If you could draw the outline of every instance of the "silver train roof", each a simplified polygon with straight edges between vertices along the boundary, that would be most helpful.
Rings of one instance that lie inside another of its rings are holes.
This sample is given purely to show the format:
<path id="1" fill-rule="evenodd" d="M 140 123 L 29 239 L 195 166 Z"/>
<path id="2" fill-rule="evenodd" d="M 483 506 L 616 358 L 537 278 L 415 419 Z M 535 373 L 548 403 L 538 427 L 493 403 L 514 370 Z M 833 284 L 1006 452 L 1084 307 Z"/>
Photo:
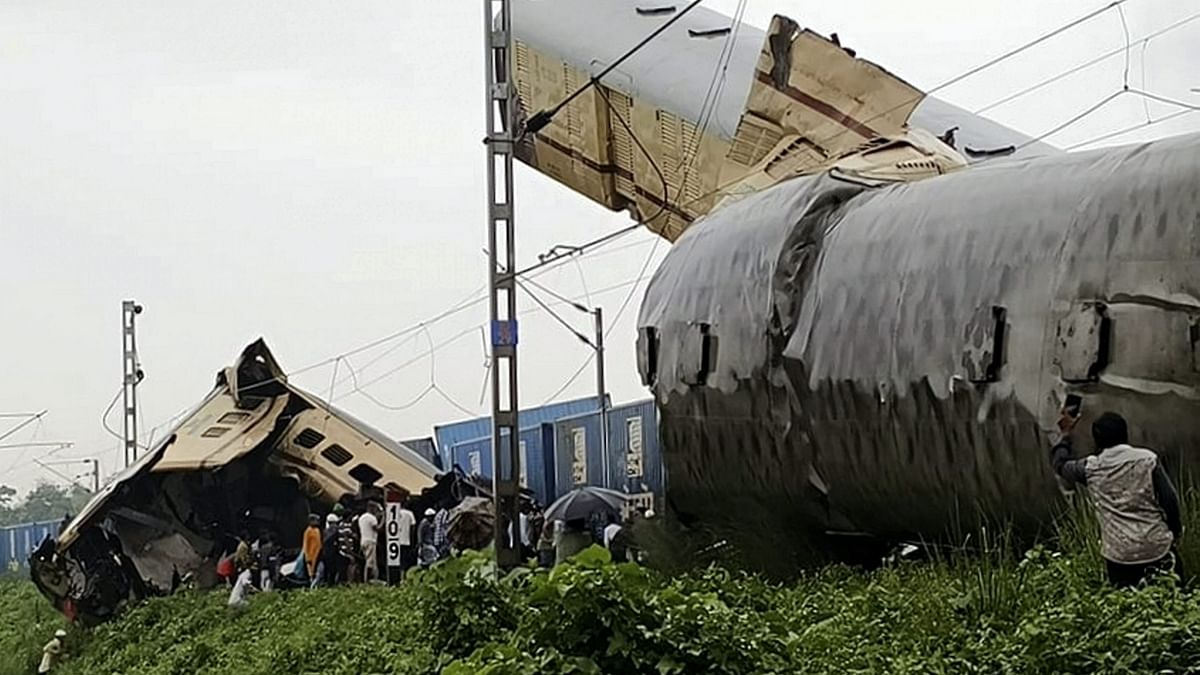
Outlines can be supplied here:
<path id="1" fill-rule="evenodd" d="M 688 31 L 709 31 L 731 26 L 732 18 L 701 6 L 694 9 L 606 77 L 605 84 L 698 123 L 726 41 L 733 40 L 724 87 L 708 130 L 723 138 L 732 140 L 743 111 L 766 34 L 762 29 L 743 23 L 727 36 L 692 37 Z M 558 55 L 582 71 L 597 74 L 669 19 L 669 15 L 642 15 L 636 10 L 675 6 L 681 10 L 685 3 L 666 0 L 512 0 L 514 38 Z M 987 151 L 1012 145 L 1020 147 L 1008 160 L 1058 152 L 1052 145 L 1039 142 L 1024 146 L 1032 137 L 929 95 L 917 106 L 909 124 L 939 135 L 956 125 L 958 146 Z"/>

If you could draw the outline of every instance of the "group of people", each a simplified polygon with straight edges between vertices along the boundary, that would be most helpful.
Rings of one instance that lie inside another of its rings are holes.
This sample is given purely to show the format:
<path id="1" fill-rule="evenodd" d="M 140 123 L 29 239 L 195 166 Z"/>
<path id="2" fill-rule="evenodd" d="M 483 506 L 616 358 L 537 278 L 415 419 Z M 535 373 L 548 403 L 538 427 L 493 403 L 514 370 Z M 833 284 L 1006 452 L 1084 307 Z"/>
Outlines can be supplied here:
<path id="1" fill-rule="evenodd" d="M 1072 432 L 1079 416 L 1077 411 L 1067 411 L 1059 422 L 1060 433 L 1051 452 L 1051 463 L 1057 475 L 1067 483 L 1086 485 L 1099 519 L 1104 556 L 1110 581 L 1117 586 L 1134 585 L 1155 572 L 1172 571 L 1182 576 L 1177 548 L 1182 529 L 1178 496 L 1154 452 L 1130 446 L 1125 419 L 1110 411 L 1097 418 L 1091 431 L 1098 453 L 1085 458 L 1072 459 Z M 368 502 L 352 511 L 339 502 L 325 518 L 310 514 L 301 552 L 288 577 L 294 584 L 314 587 L 380 580 L 380 505 Z M 643 556 L 633 537 L 635 526 L 654 516 L 653 511 L 640 510 L 622 519 L 611 513 L 597 513 L 588 518 L 549 520 L 536 505 L 531 505 L 520 514 L 519 541 L 525 560 L 535 559 L 543 568 L 559 564 L 597 542 L 609 550 L 614 561 L 640 561 Z M 252 543 L 243 532 L 223 574 L 234 580 L 229 605 L 242 608 L 251 593 L 276 587 L 280 583 L 282 549 L 268 533 Z M 426 509 L 420 520 L 404 505 L 397 519 L 401 575 L 415 565 L 427 566 L 450 554 L 448 510 Z"/>
<path id="2" fill-rule="evenodd" d="M 237 608 L 245 607 L 251 594 L 285 585 L 300 587 L 334 586 L 351 583 L 371 583 L 381 581 L 381 557 L 386 557 L 379 544 L 383 527 L 382 506 L 370 500 L 359 504 L 337 503 L 323 519 L 319 514 L 310 514 L 302 536 L 299 554 L 290 565 L 284 563 L 285 553 L 272 534 L 266 532 L 252 542 L 245 532 L 240 535 L 235 550 L 218 564 L 218 575 L 227 579 L 232 587 L 228 605 Z M 407 505 L 402 505 L 396 522 L 399 547 L 401 576 L 415 565 L 428 566 L 450 553 L 446 534 L 449 515 L 446 509 L 426 509 L 419 523 Z"/>
<path id="3" fill-rule="evenodd" d="M 599 544 L 610 551 L 612 559 L 617 562 L 642 562 L 644 554 L 635 544 L 634 531 L 638 524 L 654 517 L 653 510 L 639 509 L 623 517 L 607 511 L 595 513 L 589 517 L 564 520 L 548 519 L 535 505 L 522 514 L 521 526 L 521 546 L 524 559 L 536 559 L 539 566 L 548 568 L 561 563 L 594 544 Z"/>

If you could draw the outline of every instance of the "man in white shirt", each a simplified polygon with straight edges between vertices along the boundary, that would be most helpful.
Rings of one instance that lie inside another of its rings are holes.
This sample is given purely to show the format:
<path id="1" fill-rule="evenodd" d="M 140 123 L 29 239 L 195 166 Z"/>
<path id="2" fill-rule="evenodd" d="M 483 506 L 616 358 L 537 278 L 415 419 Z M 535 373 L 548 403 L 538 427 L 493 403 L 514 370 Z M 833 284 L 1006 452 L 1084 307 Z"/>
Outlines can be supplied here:
<path id="1" fill-rule="evenodd" d="M 399 511 L 398 522 L 398 541 L 400 545 L 401 559 L 401 575 L 414 564 L 416 557 L 412 539 L 412 532 L 416 522 L 414 514 L 409 510 L 406 503 Z"/>
<path id="2" fill-rule="evenodd" d="M 603 544 L 605 548 L 610 549 L 612 541 L 621 530 L 622 526 L 616 517 L 610 517 L 610 521 L 603 530 Z"/>
<path id="3" fill-rule="evenodd" d="M 248 604 L 248 596 L 253 593 L 257 592 L 252 583 L 252 571 L 249 569 L 244 569 L 239 575 L 231 593 L 228 602 L 229 607 L 238 610 L 245 608 Z"/>
<path id="4" fill-rule="evenodd" d="M 377 544 L 378 540 L 379 520 L 375 514 L 373 506 L 369 506 L 366 512 L 359 516 L 358 521 L 361 551 L 365 561 L 364 566 L 364 581 L 369 582 L 377 580 L 379 576 L 378 571 Z"/>
<path id="5" fill-rule="evenodd" d="M 53 638 L 43 647 L 43 656 L 37 671 L 39 675 L 52 672 L 60 657 L 62 652 L 62 640 L 66 637 L 67 633 L 63 630 L 59 628 L 55 633 Z"/>

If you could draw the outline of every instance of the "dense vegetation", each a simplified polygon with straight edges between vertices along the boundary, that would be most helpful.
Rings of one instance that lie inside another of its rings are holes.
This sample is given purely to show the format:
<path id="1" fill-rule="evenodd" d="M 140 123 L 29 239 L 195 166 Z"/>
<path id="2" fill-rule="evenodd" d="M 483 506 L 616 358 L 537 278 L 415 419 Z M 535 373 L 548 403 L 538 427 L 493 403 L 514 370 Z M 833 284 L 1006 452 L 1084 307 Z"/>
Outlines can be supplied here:
<path id="1" fill-rule="evenodd" d="M 1200 596 L 1182 592 L 1168 579 L 1137 592 L 1106 589 L 1093 559 L 1036 548 L 1014 561 L 992 552 L 975 561 L 955 560 L 898 564 L 869 574 L 832 566 L 783 586 L 715 568 L 669 579 L 641 566 L 611 564 L 605 552 L 595 548 L 548 574 L 523 571 L 496 582 L 485 559 L 476 555 L 452 560 L 398 588 L 364 587 L 260 595 L 241 613 L 230 613 L 222 593 L 192 593 L 150 601 L 88 635 L 71 635 L 64 673 L 429 673 L 665 673 L 706 672 L 895 673 L 1188 672 L 1200 663 Z M 60 622 L 41 600 L 40 620 L 29 621 L 35 598 L 30 583 L 0 584 L 5 615 L 0 643 L 5 649 L 3 673 L 28 672 L 42 643 Z"/>
<path id="2" fill-rule="evenodd" d="M 79 485 L 65 487 L 47 483 L 40 483 L 22 499 L 17 499 L 17 491 L 6 485 L 0 485 L 0 526 L 33 522 L 55 521 L 60 520 L 66 515 L 78 513 L 91 497 L 91 493 Z"/>
<path id="3" fill-rule="evenodd" d="M 41 647 L 59 628 L 67 628 L 66 621 L 39 593 L 33 584 L 24 578 L 3 574 L 0 578 L 0 675 L 10 675 L 35 673 L 41 652 Z"/>
<path id="4" fill-rule="evenodd" d="M 634 565 L 610 563 L 606 552 L 595 547 L 550 573 L 523 569 L 497 580 L 486 556 L 471 553 L 414 575 L 401 588 L 358 587 L 257 595 L 242 613 L 227 609 L 225 593 L 187 593 L 148 602 L 90 633 L 71 633 L 63 674 L 299 673 L 661 673 L 1200 673 L 1200 593 L 1180 590 L 1170 577 L 1135 592 L 1106 587 L 1092 523 L 1085 512 L 1065 521 L 1054 540 L 1022 552 L 1004 536 L 975 535 L 973 549 L 948 552 L 923 561 L 893 562 L 871 573 L 830 565 L 783 584 L 711 564 L 672 575 Z M 26 581 L 0 581 L 0 675 L 30 672 L 42 644 L 62 622 Z M 1187 564 L 1196 572 L 1195 543 L 1185 538 Z M 1189 495 L 1187 513 L 1195 518 L 1200 508 Z"/>

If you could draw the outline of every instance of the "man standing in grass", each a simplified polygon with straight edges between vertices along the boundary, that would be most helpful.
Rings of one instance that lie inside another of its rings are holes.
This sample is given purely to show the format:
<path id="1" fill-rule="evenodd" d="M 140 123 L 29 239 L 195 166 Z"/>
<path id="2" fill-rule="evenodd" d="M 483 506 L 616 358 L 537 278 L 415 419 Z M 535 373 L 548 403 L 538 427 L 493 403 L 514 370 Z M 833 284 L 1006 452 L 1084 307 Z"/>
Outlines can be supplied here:
<path id="1" fill-rule="evenodd" d="M 52 672 L 60 658 L 63 648 L 62 641 L 67 635 L 64 630 L 60 629 L 55 632 L 54 636 L 43 648 L 43 656 L 38 668 L 37 673 L 40 675 Z"/>
<path id="2" fill-rule="evenodd" d="M 1092 432 L 1097 454 L 1072 460 L 1072 431 L 1079 418 L 1066 409 L 1058 422 L 1062 435 L 1051 451 L 1051 462 L 1056 474 L 1068 483 L 1085 485 L 1100 524 L 1103 555 L 1110 583 L 1118 587 L 1134 586 L 1153 574 L 1173 571 L 1183 579 L 1182 566 L 1174 548 L 1183 532 L 1178 497 L 1156 454 L 1150 450 L 1129 445 L 1127 425 L 1124 418 L 1114 412 L 1105 412 L 1093 423 Z"/>
<path id="3" fill-rule="evenodd" d="M 310 514 L 307 527 L 303 536 L 303 556 L 308 579 L 312 587 L 316 587 L 317 579 L 317 572 L 319 565 L 322 548 L 322 534 L 320 528 L 320 516 L 316 514 Z"/>

